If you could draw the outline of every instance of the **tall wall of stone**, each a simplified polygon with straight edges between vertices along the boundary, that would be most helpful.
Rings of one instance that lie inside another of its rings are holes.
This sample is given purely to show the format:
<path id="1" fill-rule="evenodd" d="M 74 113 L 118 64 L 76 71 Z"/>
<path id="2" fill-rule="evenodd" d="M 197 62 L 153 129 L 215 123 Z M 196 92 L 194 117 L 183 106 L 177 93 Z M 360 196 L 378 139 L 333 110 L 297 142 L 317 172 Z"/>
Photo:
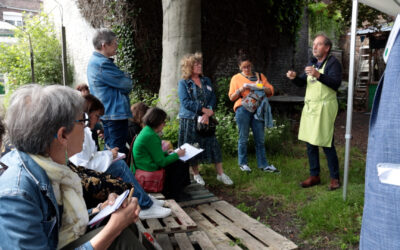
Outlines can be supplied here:
<path id="1" fill-rule="evenodd" d="M 91 26 L 81 15 L 75 0 L 58 0 L 58 1 L 62 7 L 63 13 L 63 25 L 65 26 L 66 34 L 67 56 L 69 62 L 72 63 L 74 70 L 74 85 L 81 83 L 87 83 L 87 79 L 86 72 L 89 59 L 93 51 L 92 39 L 95 30 Z M 55 26 L 61 37 L 61 14 L 59 6 L 54 0 L 43 0 L 43 9 L 45 13 L 49 13 L 51 18 L 54 20 Z"/>

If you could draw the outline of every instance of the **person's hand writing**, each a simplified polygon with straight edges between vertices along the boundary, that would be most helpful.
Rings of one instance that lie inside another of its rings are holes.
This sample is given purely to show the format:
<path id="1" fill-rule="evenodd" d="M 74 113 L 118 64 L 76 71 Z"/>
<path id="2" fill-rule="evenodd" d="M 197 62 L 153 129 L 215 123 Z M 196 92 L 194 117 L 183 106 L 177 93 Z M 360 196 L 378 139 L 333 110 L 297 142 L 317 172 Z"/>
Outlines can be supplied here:
<path id="1" fill-rule="evenodd" d="M 296 72 L 291 70 L 289 70 L 286 75 L 288 79 L 289 78 L 291 80 L 295 79 L 296 75 Z"/>
<path id="2" fill-rule="evenodd" d="M 116 147 L 112 149 L 111 150 L 113 156 L 113 160 L 114 159 L 117 157 L 119 148 L 117 147 Z"/>
<path id="3" fill-rule="evenodd" d="M 133 197 L 129 199 L 126 199 L 118 210 L 111 215 L 110 221 L 112 220 L 116 222 L 123 229 L 130 225 L 131 224 L 137 222 L 137 221 L 139 217 L 140 207 L 138 204 L 137 198 Z"/>
<path id="4" fill-rule="evenodd" d="M 175 153 L 177 153 L 179 157 L 181 157 L 185 155 L 186 151 L 185 149 L 180 149 Z"/>
<path id="5" fill-rule="evenodd" d="M 98 137 L 102 139 L 104 139 L 104 131 L 102 130 L 97 130 Z"/>

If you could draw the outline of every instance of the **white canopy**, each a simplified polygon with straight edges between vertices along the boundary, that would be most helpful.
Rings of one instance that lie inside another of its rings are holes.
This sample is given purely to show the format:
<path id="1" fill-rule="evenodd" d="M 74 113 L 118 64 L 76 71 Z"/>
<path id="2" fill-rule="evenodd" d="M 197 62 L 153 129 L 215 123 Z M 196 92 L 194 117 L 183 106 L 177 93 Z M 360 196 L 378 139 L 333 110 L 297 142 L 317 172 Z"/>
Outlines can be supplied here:
<path id="1" fill-rule="evenodd" d="M 376 9 L 382 12 L 392 16 L 396 16 L 399 12 L 400 14 L 400 0 L 360 0 L 360 2 Z"/>
<path id="2" fill-rule="evenodd" d="M 352 122 L 353 100 L 354 78 L 354 65 L 355 47 L 356 29 L 358 9 L 358 0 L 353 0 L 352 17 L 351 31 L 350 52 L 349 77 L 349 83 L 347 109 L 346 131 L 345 138 L 346 140 L 345 153 L 343 189 L 343 199 L 346 199 L 347 186 L 348 178 L 349 158 L 350 150 L 351 130 Z M 365 4 L 378 10 L 389 15 L 396 16 L 400 11 L 400 0 L 360 0 L 360 2 Z"/>

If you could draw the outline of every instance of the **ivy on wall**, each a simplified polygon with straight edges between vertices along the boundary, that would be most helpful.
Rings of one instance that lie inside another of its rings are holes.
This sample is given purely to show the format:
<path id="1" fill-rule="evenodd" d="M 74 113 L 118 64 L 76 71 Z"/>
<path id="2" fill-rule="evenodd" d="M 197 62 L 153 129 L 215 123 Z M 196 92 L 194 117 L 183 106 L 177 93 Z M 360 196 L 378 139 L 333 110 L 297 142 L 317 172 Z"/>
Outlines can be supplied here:
<path id="1" fill-rule="evenodd" d="M 323 32 L 329 37 L 330 37 L 333 43 L 333 47 L 338 47 L 339 41 L 340 36 L 346 31 L 345 26 L 343 19 L 339 10 L 331 11 L 328 10 L 328 5 L 322 2 L 312 2 L 308 4 L 309 28 L 309 40 L 311 44 L 314 36 L 318 33 Z"/>

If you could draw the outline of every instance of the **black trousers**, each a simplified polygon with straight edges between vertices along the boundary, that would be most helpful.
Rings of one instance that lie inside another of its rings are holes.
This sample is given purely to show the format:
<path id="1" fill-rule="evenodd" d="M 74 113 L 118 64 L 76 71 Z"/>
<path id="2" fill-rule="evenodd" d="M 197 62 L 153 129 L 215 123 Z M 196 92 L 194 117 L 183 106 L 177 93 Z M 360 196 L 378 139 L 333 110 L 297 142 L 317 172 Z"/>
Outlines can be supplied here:
<path id="1" fill-rule="evenodd" d="M 166 173 L 166 175 L 164 185 L 163 192 L 162 192 L 167 199 L 175 199 L 179 198 L 184 188 L 185 187 L 190 184 L 189 168 L 188 164 L 179 160 L 178 160 L 174 162 L 165 167 Z"/>

